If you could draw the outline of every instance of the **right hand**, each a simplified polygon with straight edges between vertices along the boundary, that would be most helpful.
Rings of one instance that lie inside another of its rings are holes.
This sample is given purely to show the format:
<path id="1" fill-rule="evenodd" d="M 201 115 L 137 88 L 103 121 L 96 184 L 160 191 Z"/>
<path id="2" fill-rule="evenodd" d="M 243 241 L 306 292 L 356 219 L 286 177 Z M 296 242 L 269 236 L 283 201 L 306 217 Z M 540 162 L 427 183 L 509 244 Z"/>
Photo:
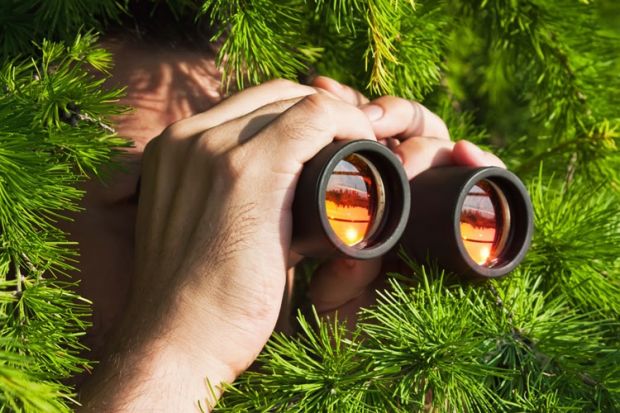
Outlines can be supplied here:
<path id="1" fill-rule="evenodd" d="M 318 93 L 312 88 L 279 79 L 239 93 L 209 111 L 176 123 L 148 145 L 144 158 L 142 191 L 137 222 L 137 269 L 135 305 L 142 306 L 146 298 L 159 305 L 161 312 L 156 318 L 169 318 L 174 300 L 174 316 L 182 318 L 182 323 L 172 327 L 178 337 L 201 337 L 194 351 L 208 353 L 237 375 L 249 366 L 270 336 L 277 318 L 284 288 L 291 234 L 291 208 L 296 182 L 303 165 L 333 139 L 374 139 L 371 124 L 363 112 L 353 106 Z"/>
<path id="2" fill-rule="evenodd" d="M 203 378 L 207 375 L 211 383 L 231 382 L 253 362 L 273 331 L 284 292 L 292 225 L 291 207 L 296 183 L 303 164 L 334 139 L 375 139 L 370 121 L 360 109 L 312 88 L 280 79 L 238 93 L 209 110 L 173 124 L 147 145 L 143 159 L 142 185 L 136 227 L 136 266 L 129 308 L 118 331 L 116 344 L 109 352 L 110 357 L 148 375 L 166 378 L 176 371 L 183 379 L 189 403 L 206 396 Z M 121 384 L 122 374 L 109 363 L 95 372 L 113 389 L 114 397 L 135 400 L 138 406 L 148 406 L 149 400 L 158 400 L 158 387 L 135 378 Z M 100 395 L 88 401 L 91 407 L 104 400 Z"/>

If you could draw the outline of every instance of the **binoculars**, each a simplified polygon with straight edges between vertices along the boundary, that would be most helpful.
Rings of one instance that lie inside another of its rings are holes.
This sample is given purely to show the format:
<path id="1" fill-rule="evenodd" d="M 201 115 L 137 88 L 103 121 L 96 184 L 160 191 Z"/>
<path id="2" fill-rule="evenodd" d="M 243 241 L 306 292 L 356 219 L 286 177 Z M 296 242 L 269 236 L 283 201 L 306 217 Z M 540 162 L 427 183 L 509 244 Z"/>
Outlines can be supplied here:
<path id="1" fill-rule="evenodd" d="M 432 168 L 420 174 L 409 182 L 401 163 L 389 149 L 373 140 L 334 141 L 305 164 L 297 185 L 293 207 L 293 230 L 292 249 L 307 257 L 322 257 L 339 256 L 360 259 L 368 259 L 384 255 L 400 242 L 405 251 L 416 260 L 434 260 L 442 268 L 474 279 L 501 277 L 515 268 L 522 260 L 530 245 L 533 229 L 533 212 L 530 198 L 522 182 L 512 173 L 502 168 L 492 167 L 479 168 L 454 166 Z"/>

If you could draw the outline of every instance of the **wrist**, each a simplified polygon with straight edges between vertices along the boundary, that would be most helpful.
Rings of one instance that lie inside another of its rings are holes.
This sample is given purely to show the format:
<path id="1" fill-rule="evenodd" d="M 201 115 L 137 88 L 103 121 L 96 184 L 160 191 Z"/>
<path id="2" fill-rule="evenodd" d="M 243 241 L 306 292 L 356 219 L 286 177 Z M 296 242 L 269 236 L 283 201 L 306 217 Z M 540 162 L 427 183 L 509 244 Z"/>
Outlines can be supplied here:
<path id="1" fill-rule="evenodd" d="M 206 299 L 201 307 L 180 290 L 172 291 L 150 302 L 146 300 L 134 300 L 120 325 L 116 335 L 115 350 L 118 354 L 135 353 L 137 348 L 146 353 L 152 353 L 172 363 L 176 360 L 182 361 L 187 371 L 193 375 L 213 373 L 209 379 L 212 384 L 220 384 L 213 379 L 231 383 L 241 371 L 228 364 L 222 354 L 223 345 L 227 344 L 220 337 L 227 337 L 227 326 L 220 321 L 225 317 L 210 307 L 207 303 L 213 300 Z"/>
<path id="2" fill-rule="evenodd" d="M 230 368 L 211 355 L 204 349 L 198 354 L 171 337 L 163 336 L 153 336 L 149 338 L 125 336 L 106 356 L 99 367 L 81 390 L 80 397 L 83 407 L 82 411 L 163 411 L 210 411 L 223 391 L 223 385 L 234 381 L 236 376 Z"/>

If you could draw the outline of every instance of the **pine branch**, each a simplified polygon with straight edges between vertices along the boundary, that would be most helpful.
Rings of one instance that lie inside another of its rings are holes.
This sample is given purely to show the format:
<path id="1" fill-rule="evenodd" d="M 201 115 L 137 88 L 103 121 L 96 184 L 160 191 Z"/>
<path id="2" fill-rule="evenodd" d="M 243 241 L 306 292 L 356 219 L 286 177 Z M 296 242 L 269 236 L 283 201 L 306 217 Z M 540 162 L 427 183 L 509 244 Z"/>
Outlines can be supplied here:
<path id="1" fill-rule="evenodd" d="M 6 385 L 0 386 L 0 411 L 68 411 L 75 402 L 73 388 L 61 382 L 90 366 L 81 356 L 85 348 L 79 341 L 88 326 L 89 304 L 74 293 L 75 285 L 58 279 L 74 268 L 76 253 L 74 246 L 56 226 L 57 221 L 65 218 L 65 214 L 79 209 L 77 204 L 83 193 L 74 187 L 83 178 L 97 174 L 99 169 L 118 150 L 113 147 L 127 145 L 125 141 L 108 133 L 101 118 L 123 109 L 113 105 L 121 91 L 101 91 L 102 80 L 94 79 L 93 70 L 109 68 L 109 55 L 94 47 L 96 36 L 89 33 L 77 37 L 70 46 L 44 41 L 38 59 L 24 60 L 11 59 L 0 64 L 0 167 L 0 378 Z"/>
<path id="2" fill-rule="evenodd" d="M 548 160 L 545 169 L 552 173 L 562 172 L 557 167 L 569 164 L 566 168 L 567 173 L 572 169 L 576 169 L 579 164 L 585 177 L 590 178 L 596 182 L 603 182 L 608 179 L 616 184 L 620 183 L 617 168 L 619 164 L 618 149 L 620 142 L 620 134 L 618 130 L 620 126 L 620 120 L 613 124 L 605 120 L 594 126 L 583 135 L 564 140 L 554 145 L 550 143 L 544 151 L 527 158 L 525 152 L 510 148 L 507 152 L 517 153 L 522 152 L 519 157 L 526 160 L 515 166 L 516 172 L 523 174 L 529 174 L 540 166 L 541 161 Z M 510 146 L 516 147 L 520 145 L 523 149 L 527 147 L 526 139 L 520 139 Z M 553 162 L 559 159 L 563 162 Z"/>
<path id="3" fill-rule="evenodd" d="M 617 128 L 618 120 L 617 112 L 613 109 L 618 103 L 618 97 L 612 91 L 620 87 L 618 79 L 611 70 L 614 60 L 618 62 L 617 48 L 618 38 L 600 30 L 595 6 L 566 0 L 509 2 L 502 0 L 455 2 L 460 14 L 466 16 L 477 38 L 473 40 L 461 34 L 460 38 L 469 41 L 462 58 L 471 61 L 472 51 L 479 60 L 465 74 L 479 77 L 472 83 L 470 78 L 462 80 L 480 88 L 470 91 L 476 94 L 486 93 L 489 99 L 486 117 L 494 127 L 498 126 L 502 145 L 510 138 L 508 149 L 504 152 L 521 173 L 535 173 L 538 163 L 535 158 L 546 158 L 557 153 L 554 162 L 563 173 L 570 169 L 583 168 L 586 173 L 593 173 L 600 180 L 617 179 L 616 157 L 613 149 L 600 145 L 600 138 L 606 124 L 611 131 Z M 460 68 L 453 62 L 452 70 Z M 528 162 L 522 168 L 518 162 Z M 608 165 L 598 170 L 596 165 Z"/>
<path id="4" fill-rule="evenodd" d="M 511 278 L 495 284 L 497 290 L 491 295 L 502 302 L 495 319 L 485 324 L 498 330 L 498 344 L 494 362 L 518 372 L 511 380 L 498 383 L 498 393 L 514 403 L 521 404 L 524 411 L 538 411 L 546 406 L 553 411 L 594 410 L 611 411 L 618 406 L 617 381 L 620 376 L 620 369 L 608 367 L 620 354 L 617 349 L 606 347 L 606 332 L 618 328 L 617 320 L 607 320 L 587 314 L 580 314 L 570 309 L 562 296 L 551 296 L 544 288 L 544 276 L 534 276 L 529 273 L 518 273 Z M 506 334 L 506 327 L 511 328 L 512 334 Z"/>
<path id="5" fill-rule="evenodd" d="M 32 365 L 29 359 L 11 352 L 0 352 L 0 411 L 31 412 L 71 412 L 62 401 L 65 396 L 62 386 L 56 383 L 43 380 L 37 381 L 28 373 Z M 0 347 L 4 347 L 3 343 L 4 339 L 0 339 Z"/>
<path id="6" fill-rule="evenodd" d="M 271 411 L 284 412 L 293 410 L 302 411 L 347 412 L 373 412 L 373 402 L 383 397 L 370 383 L 377 379 L 377 373 L 368 367 L 358 356 L 360 346 L 356 336 L 348 340 L 345 326 L 337 321 L 320 321 L 315 312 L 314 316 L 318 327 L 315 331 L 310 323 L 300 314 L 298 319 L 302 334 L 298 339 L 293 339 L 281 334 L 275 334 L 266 349 L 259 357 L 262 372 L 248 372 L 232 386 L 227 388 L 227 395 L 216 411 Z"/>
<path id="7" fill-rule="evenodd" d="M 298 0 L 290 0 L 279 3 L 278 7 L 272 7 L 269 1 L 263 0 L 251 2 L 239 0 L 232 2 L 217 0 L 208 0 L 203 3 L 202 13 L 207 15 L 222 28 L 214 37 L 214 40 L 225 36 L 218 55 L 218 64 L 222 66 L 223 72 L 222 82 L 228 88 L 234 80 L 238 88 L 242 88 L 246 83 L 255 84 L 274 77 L 295 78 L 299 72 L 304 72 L 309 64 L 315 60 L 320 51 L 305 39 L 306 28 L 308 23 L 304 13 L 305 9 L 304 4 Z"/>
<path id="8" fill-rule="evenodd" d="M 274 336 L 261 357 L 261 370 L 247 374 L 226 394 L 224 410 L 273 411 L 617 411 L 620 398 L 619 348 L 620 270 L 618 115 L 620 80 L 620 34 L 611 12 L 618 7 L 608 0 L 577 2 L 573 0 L 455 0 L 445 1 L 343 0 L 325 1 L 171 0 L 148 2 L 154 7 L 168 7 L 180 16 L 200 11 L 220 26 L 220 60 L 227 83 L 240 87 L 272 77 L 295 78 L 310 71 L 330 74 L 372 95 L 391 94 L 425 100 L 451 125 L 452 136 L 504 147 L 504 160 L 523 174 L 535 174 L 542 161 L 546 169 L 530 187 L 536 212 L 536 238 L 524 268 L 506 280 L 485 286 L 464 284 L 455 276 L 408 261 L 414 275 L 396 275 L 377 305 L 364 311 L 357 331 L 350 336 L 338 322 L 300 320 L 300 337 Z M 111 56 L 93 45 L 97 37 L 89 33 L 73 36 L 81 28 L 101 27 L 126 12 L 124 0 L 23 1 L 9 0 L 0 4 L 0 147 L 0 411 L 68 411 L 73 390 L 60 382 L 85 366 L 78 337 L 86 330 L 87 303 L 71 293 L 72 286 L 57 280 L 75 266 L 75 248 L 54 225 L 68 211 L 75 211 L 82 193 L 74 188 L 81 179 L 97 174 L 123 143 L 107 124 L 106 117 L 122 110 L 115 105 L 120 91 L 102 92 L 102 83 L 91 76 L 92 70 L 107 73 Z M 12 57 L 20 53 L 35 56 L 33 60 Z M 50 41 L 60 38 L 72 41 L 65 45 Z"/>
<path id="9" fill-rule="evenodd" d="M 552 180 L 546 180 L 541 176 L 530 186 L 535 212 L 535 225 L 537 232 L 527 260 L 528 266 L 538 274 L 546 274 L 543 285 L 547 291 L 567 297 L 572 304 L 586 312 L 598 311 L 610 316 L 620 311 L 620 274 L 617 269 L 620 255 L 620 209 L 618 199 L 618 193 L 603 185 L 593 187 L 589 182 L 577 179 L 568 187 Z"/>
<path id="10" fill-rule="evenodd" d="M 32 41 L 39 42 L 45 37 L 51 40 L 62 40 L 66 41 L 74 39 L 76 33 L 84 29 L 101 29 L 108 21 L 116 21 L 125 11 L 126 0 L 99 0 L 95 1 L 85 0 L 4 0 L 0 5 L 0 51 L 4 57 L 35 52 Z"/>
<path id="11" fill-rule="evenodd" d="M 608 367 L 620 355 L 617 349 L 600 350 L 606 341 L 606 332 L 618 325 L 616 320 L 592 320 L 569 309 L 561 298 L 552 299 L 540 291 L 542 279 L 523 273 L 486 288 L 447 281 L 435 270 L 430 271 L 405 257 L 414 274 L 412 278 L 398 275 L 398 282 L 390 280 L 390 289 L 381 293 L 377 305 L 362 311 L 355 334 L 348 340 L 342 326 L 318 319 L 316 330 L 301 316 L 302 331 L 298 339 L 276 334 L 268 344 L 261 358 L 260 371 L 246 373 L 225 395 L 223 411 L 428 411 L 538 411 L 545 408 L 560 411 L 612 409 L 619 403 L 617 387 L 620 369 Z"/>

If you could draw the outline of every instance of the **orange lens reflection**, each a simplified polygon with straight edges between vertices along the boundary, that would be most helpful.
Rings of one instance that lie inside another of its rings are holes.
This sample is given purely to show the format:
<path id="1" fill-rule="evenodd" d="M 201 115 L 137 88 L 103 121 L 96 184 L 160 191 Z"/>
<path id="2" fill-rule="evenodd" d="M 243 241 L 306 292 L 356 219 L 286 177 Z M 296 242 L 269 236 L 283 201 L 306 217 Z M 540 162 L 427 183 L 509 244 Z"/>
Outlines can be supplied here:
<path id="1" fill-rule="evenodd" d="M 351 154 L 339 162 L 333 171 L 326 188 L 325 203 L 328 221 L 334 233 L 345 245 L 363 247 L 365 242 L 372 234 L 376 227 L 375 223 L 380 221 L 383 209 L 383 198 L 382 183 L 374 166 L 363 157 L 357 154 Z"/>
<path id="2" fill-rule="evenodd" d="M 478 265 L 492 267 L 498 264 L 500 255 L 505 246 L 510 224 L 510 216 L 505 197 L 493 183 L 483 180 L 472 187 L 465 199 L 460 217 L 460 223 L 461 237 L 466 250 L 469 255 Z"/>

